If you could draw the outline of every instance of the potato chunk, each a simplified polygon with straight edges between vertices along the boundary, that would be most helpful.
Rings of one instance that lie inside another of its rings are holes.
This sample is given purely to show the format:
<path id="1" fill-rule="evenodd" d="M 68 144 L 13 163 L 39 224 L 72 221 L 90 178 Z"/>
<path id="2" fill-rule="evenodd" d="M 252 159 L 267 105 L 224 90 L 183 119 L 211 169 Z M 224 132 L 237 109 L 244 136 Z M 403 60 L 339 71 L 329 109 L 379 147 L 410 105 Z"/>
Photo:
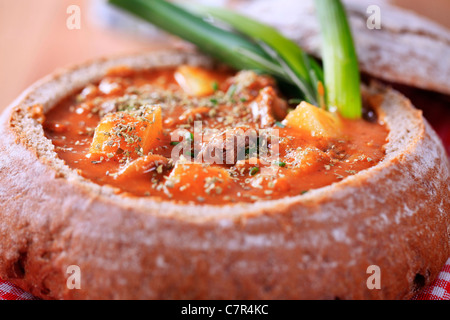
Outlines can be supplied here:
<path id="1" fill-rule="evenodd" d="M 177 163 L 166 182 L 166 186 L 175 191 L 187 192 L 195 196 L 200 196 L 217 195 L 221 194 L 229 187 L 232 180 L 229 174 L 226 170 L 219 167 L 205 165 L 197 163 Z"/>
<path id="2" fill-rule="evenodd" d="M 101 156 L 109 158 L 135 157 L 147 154 L 150 150 L 158 145 L 159 141 L 158 139 L 162 133 L 162 123 L 161 108 L 158 106 L 147 107 L 141 110 L 129 112 L 119 112 L 107 114 L 100 122 L 96 128 L 90 150 L 90 155 L 99 157 Z"/>
<path id="3" fill-rule="evenodd" d="M 328 165 L 331 163 L 331 158 L 328 154 L 313 146 L 307 146 L 309 147 L 293 149 L 289 151 L 284 158 L 289 174 L 277 176 L 274 180 L 274 189 L 283 192 L 288 192 L 297 183 L 296 181 L 304 179 L 308 179 L 309 175 L 324 169 Z"/>
<path id="4" fill-rule="evenodd" d="M 175 78 L 177 82 L 184 91 L 188 94 L 194 96 L 207 96 L 213 94 L 215 90 L 215 83 L 219 83 L 220 79 L 218 79 L 214 73 L 206 69 L 199 67 L 183 65 L 178 67 L 175 73 Z"/>
<path id="5" fill-rule="evenodd" d="M 299 177 L 316 170 L 321 167 L 325 164 L 330 163 L 331 159 L 329 155 L 323 151 L 313 146 L 308 147 L 295 149 L 288 152 L 285 157 L 285 161 L 289 167 L 291 171 L 290 175 L 294 176 L 298 174 Z"/>
<path id="6" fill-rule="evenodd" d="M 310 132 L 312 136 L 327 138 L 338 138 L 341 134 L 341 122 L 337 116 L 329 112 L 314 106 L 306 102 L 302 102 L 296 109 L 289 113 L 284 121 L 289 127 L 301 129 Z"/>

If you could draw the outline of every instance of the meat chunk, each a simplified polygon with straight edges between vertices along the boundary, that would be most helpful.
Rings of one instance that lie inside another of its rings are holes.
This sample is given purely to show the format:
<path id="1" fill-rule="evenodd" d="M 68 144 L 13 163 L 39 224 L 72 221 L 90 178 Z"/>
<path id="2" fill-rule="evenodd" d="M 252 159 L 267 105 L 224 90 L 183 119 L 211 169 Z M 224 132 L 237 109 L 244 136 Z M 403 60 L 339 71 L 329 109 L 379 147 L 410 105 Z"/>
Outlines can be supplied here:
<path id="1" fill-rule="evenodd" d="M 288 106 L 286 102 L 278 96 L 274 88 L 272 87 L 264 87 L 260 92 L 256 99 L 250 103 L 249 107 L 251 108 L 252 115 L 255 122 L 259 123 L 260 128 L 265 128 L 270 127 L 274 125 L 276 121 L 282 120 L 286 117 L 287 113 Z"/>
<path id="2" fill-rule="evenodd" d="M 242 160 L 250 155 L 254 155 L 257 153 L 258 143 L 258 136 L 256 130 L 245 128 L 235 128 L 222 131 L 214 135 L 202 146 L 201 150 L 197 156 L 197 161 L 206 163 L 225 164 L 234 165 L 238 160 Z"/>
<path id="3" fill-rule="evenodd" d="M 122 168 L 115 176 L 115 180 L 130 180 L 150 172 L 155 171 L 159 173 L 164 169 L 170 166 L 170 160 L 160 155 L 152 154 L 148 154 L 150 155 L 143 156 L 131 162 Z"/>
<path id="4" fill-rule="evenodd" d="M 173 117 L 169 117 L 164 120 L 164 124 L 169 125 L 167 126 L 172 126 L 184 123 L 192 123 L 195 121 L 201 120 L 210 114 L 211 108 L 207 107 L 194 107 L 196 108 L 192 108 L 188 109 L 181 114 L 178 118 Z"/>
<path id="5" fill-rule="evenodd" d="M 273 126 L 275 122 L 283 120 L 287 116 L 288 105 L 279 95 L 276 89 L 276 82 L 272 77 L 264 75 L 259 75 L 252 71 L 241 71 L 236 76 L 229 79 L 226 84 L 227 94 L 234 98 L 237 101 L 249 101 L 249 107 L 253 117 L 253 120 L 260 124 L 260 128 L 265 128 Z"/>
<path id="6" fill-rule="evenodd" d="M 239 72 L 233 77 L 230 78 L 224 83 L 223 90 L 228 92 L 228 94 L 237 96 L 240 98 L 247 100 L 252 100 L 257 97 L 261 89 L 269 86 L 274 87 L 276 84 L 275 80 L 272 77 L 264 75 L 259 75 L 253 71 L 244 70 Z"/>

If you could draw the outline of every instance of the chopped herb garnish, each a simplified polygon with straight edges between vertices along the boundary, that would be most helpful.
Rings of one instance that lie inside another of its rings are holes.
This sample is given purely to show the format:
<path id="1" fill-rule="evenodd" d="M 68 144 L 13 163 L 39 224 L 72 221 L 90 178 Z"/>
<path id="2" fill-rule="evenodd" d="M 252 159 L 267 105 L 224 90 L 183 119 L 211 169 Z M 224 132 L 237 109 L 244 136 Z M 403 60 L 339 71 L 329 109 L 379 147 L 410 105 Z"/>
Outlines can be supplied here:
<path id="1" fill-rule="evenodd" d="M 286 165 L 286 163 L 281 161 L 277 161 L 274 163 L 280 167 L 285 167 Z"/>
<path id="2" fill-rule="evenodd" d="M 309 192 L 309 190 L 305 190 L 301 192 L 301 195 L 303 195 Z"/>
<path id="3" fill-rule="evenodd" d="M 237 86 L 234 84 L 232 84 L 229 88 L 226 94 L 229 98 L 233 97 L 237 89 Z"/>
<path id="4" fill-rule="evenodd" d="M 179 144 L 181 142 L 176 141 L 172 141 L 170 144 L 173 146 L 175 146 Z"/>
<path id="5" fill-rule="evenodd" d="M 192 151 L 188 151 L 187 149 L 184 153 L 184 156 L 188 158 L 195 158 L 195 153 Z"/>
<path id="6" fill-rule="evenodd" d="M 285 128 L 286 126 L 282 123 L 277 121 L 276 123 L 275 121 L 275 125 L 280 128 Z"/>
<path id="7" fill-rule="evenodd" d="M 214 91 L 217 91 L 219 89 L 219 85 L 215 80 L 212 84 L 212 87 Z"/>
<path id="8" fill-rule="evenodd" d="M 253 176 L 257 174 L 257 172 L 258 174 L 260 170 L 259 167 L 253 167 L 250 171 L 250 175 Z"/>

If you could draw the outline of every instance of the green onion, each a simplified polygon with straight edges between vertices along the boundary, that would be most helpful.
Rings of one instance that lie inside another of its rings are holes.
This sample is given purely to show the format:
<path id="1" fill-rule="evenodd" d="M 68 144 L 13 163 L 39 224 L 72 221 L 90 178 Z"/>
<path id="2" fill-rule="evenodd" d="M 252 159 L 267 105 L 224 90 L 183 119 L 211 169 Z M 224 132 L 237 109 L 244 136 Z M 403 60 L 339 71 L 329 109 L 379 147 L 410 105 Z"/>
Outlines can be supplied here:
<path id="1" fill-rule="evenodd" d="M 311 73 L 310 58 L 296 43 L 280 34 L 275 28 L 259 22 L 248 17 L 223 8 L 213 7 L 207 7 L 199 5 L 189 5 L 188 7 L 204 14 L 208 14 L 228 24 L 236 30 L 244 34 L 253 40 L 259 42 L 263 49 L 276 60 L 280 63 L 287 75 L 295 85 L 297 85 L 305 95 L 306 99 L 311 103 L 316 104 L 318 100 L 315 90 L 315 86 L 311 81 Z"/>
<path id="2" fill-rule="evenodd" d="M 211 8 L 190 4 L 186 6 L 197 14 L 188 11 L 179 6 L 164 0 L 109 0 L 109 2 L 138 16 L 164 30 L 195 44 L 200 50 L 237 69 L 249 69 L 269 74 L 286 83 L 295 85 L 302 93 L 306 101 L 325 109 L 336 108 L 342 116 L 349 118 L 361 118 L 362 108 L 358 63 L 351 33 L 345 12 L 340 0 L 315 0 L 323 36 L 323 52 L 324 72 L 319 64 L 292 41 L 286 38 L 275 29 L 252 19 L 225 9 Z M 235 32 L 226 30 L 209 22 L 198 14 L 207 13 L 229 25 Z M 231 87 L 228 96 L 234 93 Z"/>
<path id="3" fill-rule="evenodd" d="M 336 107 L 339 113 L 346 118 L 360 118 L 362 114 L 362 103 L 360 87 L 360 76 L 357 56 L 351 32 L 345 11 L 341 1 L 333 0 L 315 0 L 317 15 L 320 23 L 322 36 L 322 55 L 323 59 L 327 105 Z"/>
<path id="4" fill-rule="evenodd" d="M 200 17 L 190 13 L 176 5 L 162 0 L 108 0 L 112 4 L 122 8 L 150 22 L 156 26 L 164 30 L 188 41 L 198 46 L 201 50 L 210 55 L 237 69 L 251 69 L 258 70 L 269 73 L 281 78 L 288 79 L 280 65 L 273 61 L 261 47 L 242 36 L 219 28 L 210 24 Z"/>

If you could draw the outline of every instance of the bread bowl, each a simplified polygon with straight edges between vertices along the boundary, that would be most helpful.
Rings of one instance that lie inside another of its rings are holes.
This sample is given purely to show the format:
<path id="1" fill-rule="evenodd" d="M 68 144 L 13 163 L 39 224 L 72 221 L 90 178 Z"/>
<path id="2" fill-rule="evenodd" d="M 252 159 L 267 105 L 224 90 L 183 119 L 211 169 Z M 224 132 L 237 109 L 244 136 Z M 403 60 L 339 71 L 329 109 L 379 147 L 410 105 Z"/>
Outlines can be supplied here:
<path id="1" fill-rule="evenodd" d="M 2 205 L 0 221 L 0 278 L 13 282 L 38 297 L 46 299 L 384 299 L 407 299 L 433 280 L 450 254 L 449 233 L 450 227 L 449 164 L 440 140 L 427 122 L 408 100 L 394 90 L 375 84 L 364 87 L 365 96 L 377 98 L 376 111 L 389 130 L 385 158 L 375 166 L 327 186 L 313 190 L 305 194 L 273 200 L 221 205 L 184 203 L 118 194 L 113 187 L 99 185 L 82 177 L 59 158 L 51 141 L 46 138 L 39 117 L 43 115 L 31 106 L 42 105 L 44 114 L 48 112 L 63 98 L 100 79 L 110 68 L 125 65 L 135 70 L 184 64 L 212 66 L 213 61 L 196 53 L 175 50 L 104 59 L 60 71 L 33 85 L 1 115 L 0 195 Z M 381 290 L 369 290 L 366 284 L 369 265 L 378 265 L 382 271 Z M 81 289 L 68 289 L 67 284 L 67 266 L 78 265 L 81 271 Z"/>

